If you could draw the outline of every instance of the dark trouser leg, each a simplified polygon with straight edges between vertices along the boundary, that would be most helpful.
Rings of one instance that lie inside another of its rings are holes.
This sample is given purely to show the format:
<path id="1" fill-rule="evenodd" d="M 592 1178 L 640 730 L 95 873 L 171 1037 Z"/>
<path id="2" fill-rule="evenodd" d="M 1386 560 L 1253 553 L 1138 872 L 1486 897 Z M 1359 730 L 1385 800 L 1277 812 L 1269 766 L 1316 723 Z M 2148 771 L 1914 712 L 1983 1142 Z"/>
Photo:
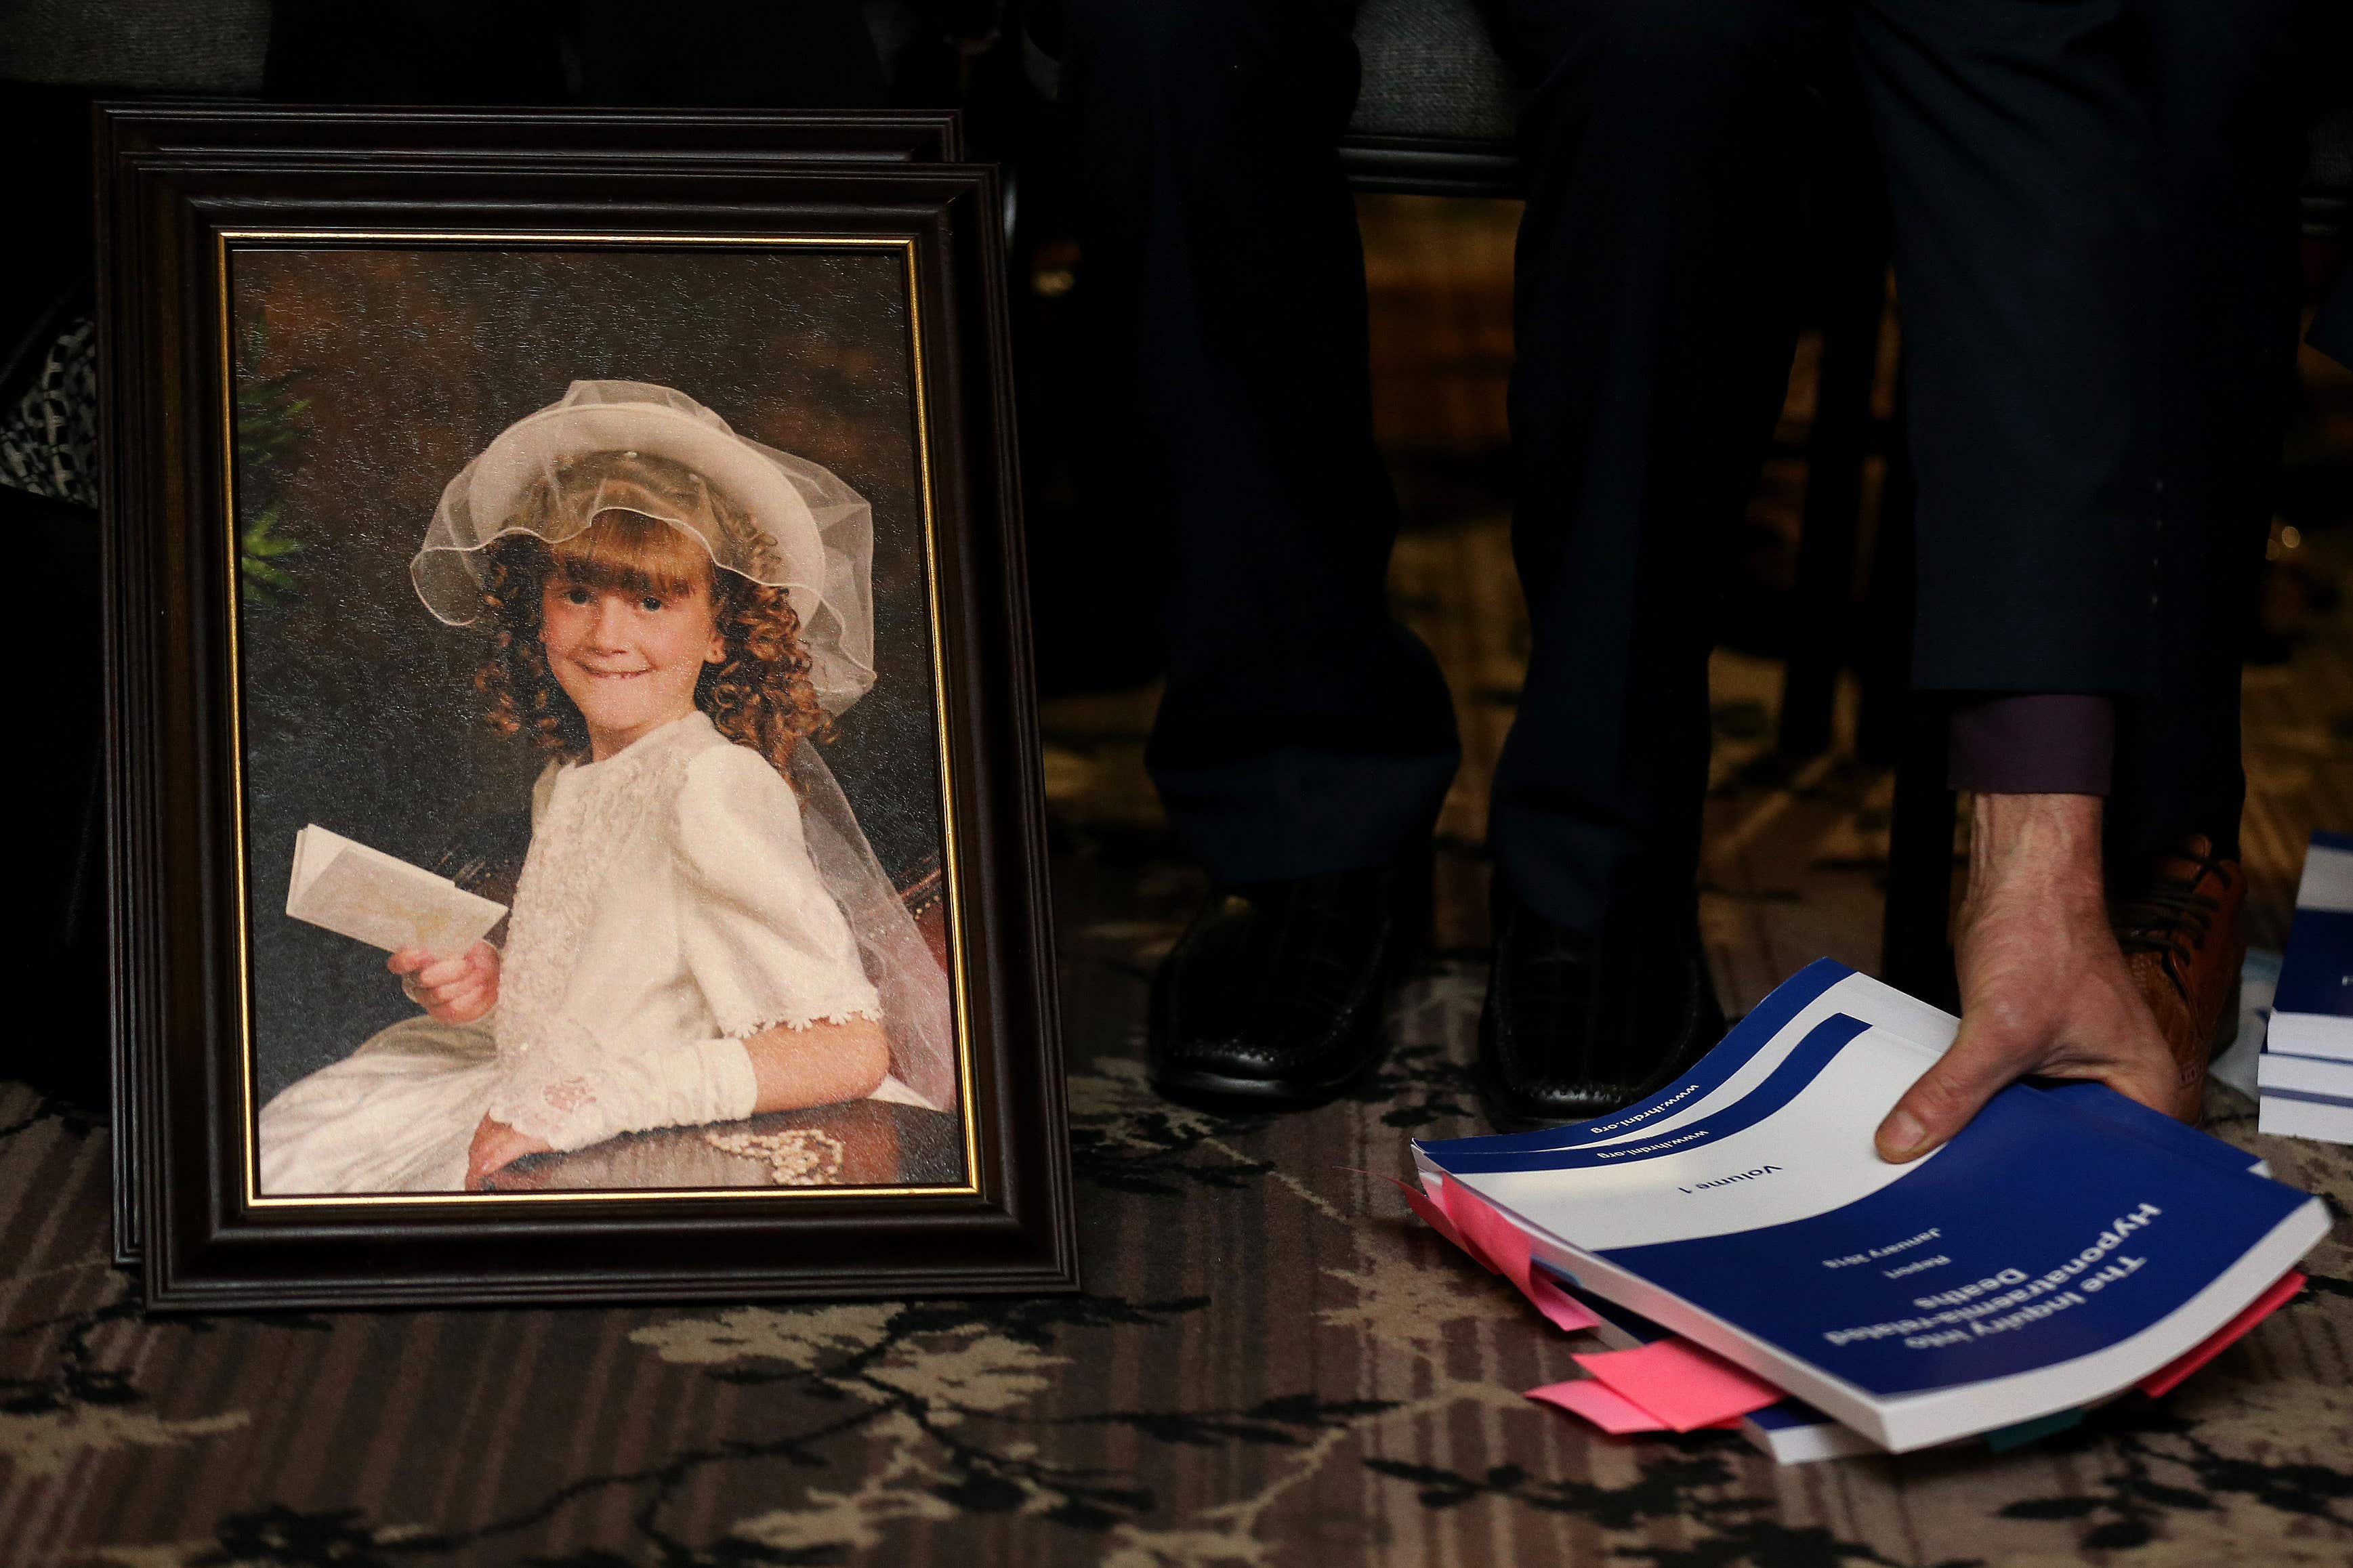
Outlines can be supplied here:
<path id="1" fill-rule="evenodd" d="M 1398 512 L 1371 435 L 1362 255 L 1335 150 L 1356 89 L 1349 5 L 1335 0 L 1072 0 L 1062 91 L 1081 197 L 1101 416 L 1089 500 L 1108 525 L 1145 530 L 1161 548 L 1160 598 L 1169 677 L 1146 758 L 1173 824 L 1221 882 L 1246 883 L 1368 867 L 1390 858 L 1428 830 L 1458 761 L 1451 704 L 1433 658 L 1387 614 L 1385 577 Z"/>
<path id="2" fill-rule="evenodd" d="M 1504 39 L 1540 86 L 1522 128 L 1532 185 L 1519 241 L 1513 431 L 1520 479 L 1514 544 L 1532 616 L 1531 664 L 1521 708 L 1497 771 L 1491 830 L 1500 874 L 1512 891 L 1553 922 L 1587 933 L 1689 916 L 1707 760 L 1706 657 L 1726 526 L 1739 516 L 1786 384 L 1792 321 L 1785 277 L 1793 168 L 1810 126 L 1805 86 L 1822 50 L 1831 7 L 1806 0 L 1507 0 Z"/>
<path id="3" fill-rule="evenodd" d="M 2126 60 L 2128 0 L 1875 0 L 1858 13 L 1859 46 L 1890 184 L 1915 473 L 1920 589 L 1915 683 L 1927 689 L 2147 693 L 2156 685 L 2158 531 L 2156 479 L 2155 226 L 2147 163 L 2148 123 Z"/>
<path id="4" fill-rule="evenodd" d="M 2152 695 L 2119 701 L 2117 752 L 2108 813 L 2108 864 L 2114 876 L 2133 877 L 2189 833 L 2206 834 L 2221 856 L 2235 857 L 2244 790 L 2240 752 L 2240 667 L 2275 488 L 2285 404 L 2292 386 L 2298 300 L 2295 182 L 2301 154 L 2290 58 L 2298 0 L 2134 0 L 2145 37 L 2159 156 L 2157 176 L 2164 263 L 2157 325 L 2164 353 L 2157 686 Z"/>

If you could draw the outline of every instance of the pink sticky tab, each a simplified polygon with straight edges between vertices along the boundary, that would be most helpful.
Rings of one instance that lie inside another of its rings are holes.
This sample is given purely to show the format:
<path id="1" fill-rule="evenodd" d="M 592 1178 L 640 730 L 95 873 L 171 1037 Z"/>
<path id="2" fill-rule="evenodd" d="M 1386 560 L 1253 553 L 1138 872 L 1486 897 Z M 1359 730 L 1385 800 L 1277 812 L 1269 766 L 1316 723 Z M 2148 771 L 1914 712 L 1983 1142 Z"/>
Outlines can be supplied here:
<path id="1" fill-rule="evenodd" d="M 2298 1294 L 2307 1282 L 2306 1274 L 2293 1270 L 2274 1284 L 2207 1340 L 2136 1385 L 2151 1398 L 2163 1396 Z"/>
<path id="2" fill-rule="evenodd" d="M 1474 1251 L 1442 1210 L 1425 1194 L 1409 1189 L 1406 1193 L 1407 1200 L 1414 1214 L 1446 1240 L 1467 1252 L 1483 1265 L 1487 1261 Z"/>
<path id="3" fill-rule="evenodd" d="M 1559 1288 L 1546 1273 L 1539 1269 L 1531 1269 L 1527 1290 L 1528 1299 L 1555 1325 L 1566 1331 L 1575 1332 L 1598 1327 L 1601 1321 L 1592 1310 Z"/>
<path id="4" fill-rule="evenodd" d="M 1461 1234 L 1443 1210 L 1424 1193 L 1411 1184 L 1395 1176 L 1384 1175 L 1379 1179 L 1388 1181 L 1401 1193 L 1414 1214 L 1446 1240 L 1462 1249 L 1470 1250 Z"/>
<path id="5" fill-rule="evenodd" d="M 1448 1215 L 1461 1233 L 1494 1270 L 1509 1279 L 1524 1293 L 1528 1293 L 1531 1267 L 1530 1243 L 1525 1233 L 1482 1199 L 1468 1191 L 1459 1181 L 1449 1180 L 1440 1187 L 1440 1197 Z"/>
<path id="6" fill-rule="evenodd" d="M 1483 1205 L 1459 1190 L 1457 1184 L 1446 1180 L 1439 1187 L 1435 1203 L 1448 1217 L 1464 1251 L 1492 1272 L 1503 1272 L 1493 1258 L 1481 1245 L 1481 1237 Z"/>
<path id="7" fill-rule="evenodd" d="M 1664 1421 L 1591 1377 L 1566 1381 L 1528 1390 L 1524 1397 L 1558 1406 L 1581 1417 L 1612 1436 L 1664 1430 Z"/>
<path id="8" fill-rule="evenodd" d="M 1619 1394 L 1658 1415 L 1672 1431 L 1686 1432 L 1710 1426 L 1777 1403 L 1785 1396 L 1781 1390 L 1699 1346 L 1683 1340 L 1671 1338 L 1630 1350 L 1580 1354 L 1572 1358 Z"/>

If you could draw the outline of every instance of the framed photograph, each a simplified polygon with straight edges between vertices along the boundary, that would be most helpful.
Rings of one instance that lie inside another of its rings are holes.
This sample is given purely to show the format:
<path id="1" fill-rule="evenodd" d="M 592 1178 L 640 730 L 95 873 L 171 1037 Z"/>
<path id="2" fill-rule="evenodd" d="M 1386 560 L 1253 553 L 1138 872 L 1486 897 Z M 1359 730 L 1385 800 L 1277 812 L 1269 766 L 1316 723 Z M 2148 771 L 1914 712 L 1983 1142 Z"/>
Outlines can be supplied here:
<path id="1" fill-rule="evenodd" d="M 958 162 L 964 154 L 960 118 L 954 110 L 879 110 L 849 115 L 774 110 L 533 110 L 523 111 L 453 108 L 378 108 L 144 99 L 104 107 L 96 119 L 94 148 L 101 170 L 132 157 L 146 166 L 193 155 L 218 163 L 232 153 L 246 171 L 289 162 L 314 174 L 340 162 L 374 168 L 490 161 L 511 166 L 521 157 L 543 175 L 555 168 L 595 169 L 618 159 L 641 175 L 653 167 L 687 170 L 755 155 L 768 161 L 787 153 L 795 162 Z M 137 1195 L 138 1107 L 132 1096 L 112 1096 L 115 1259 L 127 1267 L 137 1264 L 143 1225 Z M 145 287 L 138 269 L 150 251 L 137 180 L 107 181 L 113 283 L 127 297 Z M 103 410 L 119 444 L 153 412 L 135 384 L 123 386 Z M 132 1080 L 128 1031 L 113 1031 L 111 1075 L 117 1085 Z"/>
<path id="2" fill-rule="evenodd" d="M 111 893 L 124 1169 L 150 1306 L 167 1309 L 1038 1291 L 1075 1286 L 991 172 L 947 162 L 955 138 L 900 116 L 761 123 L 568 114 L 380 130 L 276 109 L 211 125 L 144 111 L 101 127 Z"/>

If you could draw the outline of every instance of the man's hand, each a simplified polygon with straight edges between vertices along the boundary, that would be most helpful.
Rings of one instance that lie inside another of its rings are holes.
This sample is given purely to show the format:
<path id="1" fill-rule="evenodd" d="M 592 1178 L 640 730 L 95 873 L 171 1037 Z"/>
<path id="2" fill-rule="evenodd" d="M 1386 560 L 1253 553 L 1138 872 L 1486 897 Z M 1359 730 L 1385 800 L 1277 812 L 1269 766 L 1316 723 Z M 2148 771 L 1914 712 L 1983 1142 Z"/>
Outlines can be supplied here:
<path id="1" fill-rule="evenodd" d="M 498 1001 L 501 962 L 499 950 L 487 942 L 478 941 L 459 957 L 440 960 L 423 948 L 405 948 L 394 952 L 387 961 L 387 969 L 403 978 L 405 993 L 425 1008 L 428 1016 L 444 1024 L 470 1024 L 488 1014 Z"/>
<path id="2" fill-rule="evenodd" d="M 2127 972 L 2107 921 L 2100 862 L 2101 797 L 2072 795 L 1978 795 L 1975 801 L 1968 892 L 1959 918 L 1957 957 L 1964 1012 L 1954 1046 L 1905 1094 L 1877 1131 L 1877 1150 L 1891 1163 L 1913 1160 L 1950 1140 L 2003 1086 L 2026 1075 L 2093 1079 L 2167 1114 L 2179 1114 L 2179 1073 L 2170 1051 Z"/>
<path id="3" fill-rule="evenodd" d="M 485 1191 L 488 1180 L 513 1162 L 530 1154 L 551 1152 L 552 1146 L 543 1140 L 522 1134 L 510 1125 L 485 1115 L 479 1124 L 470 1146 L 465 1187 L 470 1191 Z"/>

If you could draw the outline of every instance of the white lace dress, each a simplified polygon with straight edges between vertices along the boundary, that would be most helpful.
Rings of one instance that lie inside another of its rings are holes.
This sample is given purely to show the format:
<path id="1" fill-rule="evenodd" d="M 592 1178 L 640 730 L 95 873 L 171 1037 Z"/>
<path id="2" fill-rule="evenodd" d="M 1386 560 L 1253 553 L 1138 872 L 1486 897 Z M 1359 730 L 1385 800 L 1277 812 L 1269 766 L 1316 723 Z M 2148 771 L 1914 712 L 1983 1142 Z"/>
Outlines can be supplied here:
<path id="1" fill-rule="evenodd" d="M 558 1105 L 572 1080 L 550 1070 L 583 1038 L 620 1071 L 683 1042 L 745 1037 L 771 1027 L 881 1015 L 849 927 L 810 862 L 794 792 L 761 755 L 727 741 L 699 710 L 597 763 L 551 765 L 533 790 L 533 833 L 510 919 L 498 1007 L 474 1026 L 450 1026 L 420 1016 L 384 1029 L 346 1058 L 295 1082 L 263 1107 L 258 1126 L 261 1191 L 269 1194 L 459 1190 L 475 1128 L 493 1104 L 512 1105 L 520 1085 Z M 888 1079 L 879 1097 L 914 1098 Z"/>

